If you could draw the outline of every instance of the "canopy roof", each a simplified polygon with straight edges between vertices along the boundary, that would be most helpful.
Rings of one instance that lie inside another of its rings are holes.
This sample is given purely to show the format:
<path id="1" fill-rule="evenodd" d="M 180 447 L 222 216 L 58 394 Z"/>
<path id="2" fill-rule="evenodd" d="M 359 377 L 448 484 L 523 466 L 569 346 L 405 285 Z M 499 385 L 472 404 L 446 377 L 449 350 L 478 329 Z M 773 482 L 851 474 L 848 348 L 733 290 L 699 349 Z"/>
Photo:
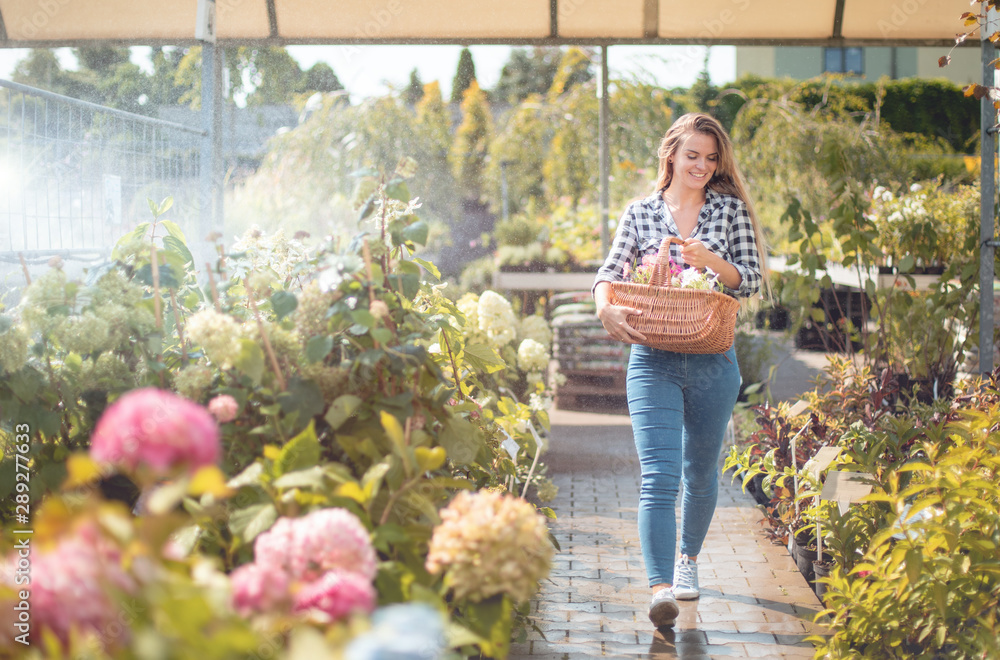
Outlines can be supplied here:
<path id="1" fill-rule="evenodd" d="M 614 44 L 633 43 L 837 45 L 951 45 L 962 27 L 960 15 L 970 9 L 969 0 L 502 0 L 216 0 L 217 35 L 220 42 L 285 44 L 392 43 Z M 77 45 L 87 41 L 139 45 L 193 43 L 198 0 L 0 0 L 0 47 L 51 47 Z"/>

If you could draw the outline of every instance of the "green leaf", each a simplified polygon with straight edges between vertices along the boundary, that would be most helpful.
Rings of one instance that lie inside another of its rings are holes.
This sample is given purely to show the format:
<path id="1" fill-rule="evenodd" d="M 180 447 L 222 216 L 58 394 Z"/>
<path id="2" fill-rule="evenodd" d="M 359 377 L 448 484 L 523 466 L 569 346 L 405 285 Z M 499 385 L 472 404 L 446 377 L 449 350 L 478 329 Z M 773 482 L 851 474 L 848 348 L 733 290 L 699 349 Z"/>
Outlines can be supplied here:
<path id="1" fill-rule="evenodd" d="M 370 329 L 374 327 L 376 323 L 375 317 L 366 309 L 357 309 L 352 312 L 351 315 L 352 320 L 357 324 L 362 326 L 367 329 Z"/>
<path id="2" fill-rule="evenodd" d="M 286 291 L 276 291 L 270 298 L 271 304 L 278 320 L 282 319 L 293 312 L 297 307 L 298 301 L 296 297 L 293 293 Z"/>
<path id="3" fill-rule="evenodd" d="M 307 360 L 311 363 L 316 363 L 325 359 L 333 349 L 334 343 L 333 337 L 328 335 L 320 335 L 310 338 L 307 342 L 305 352 Z"/>
<path id="4" fill-rule="evenodd" d="M 300 433 L 285 444 L 275 462 L 275 473 L 280 475 L 314 466 L 319 462 L 320 454 L 320 446 L 315 431 L 314 424 L 311 420 L 309 425 Z"/>
<path id="5" fill-rule="evenodd" d="M 420 245 L 426 245 L 428 238 L 429 228 L 426 222 L 419 220 L 407 226 L 402 232 L 403 239 L 412 241 Z"/>
<path id="6" fill-rule="evenodd" d="M 477 371 L 484 371 L 489 374 L 499 371 L 504 368 L 506 364 L 493 348 L 484 344 L 467 344 L 464 350 L 464 356 L 466 361 Z"/>
<path id="7" fill-rule="evenodd" d="M 448 456 L 456 465 L 467 465 L 474 461 L 483 443 L 479 430 L 472 422 L 460 417 L 452 417 L 445 424 L 439 437 L 439 442 L 445 449 Z"/>
<path id="8" fill-rule="evenodd" d="M 305 469 L 286 473 L 274 481 L 273 485 L 280 489 L 302 488 L 319 489 L 323 486 L 326 473 L 325 468 L 319 464 Z"/>
<path id="9" fill-rule="evenodd" d="M 234 511 L 229 518 L 229 528 L 236 535 L 241 536 L 246 543 L 250 544 L 258 535 L 271 527 L 278 518 L 278 512 L 273 503 L 251 505 L 244 509 Z"/>
<path id="10" fill-rule="evenodd" d="M 436 280 L 440 280 L 441 275 L 439 270 L 436 265 L 431 262 L 415 257 L 411 260 L 418 264 L 431 274 Z"/>
<path id="11" fill-rule="evenodd" d="M 347 420 L 353 416 L 361 405 L 362 401 L 359 397 L 349 394 L 345 394 L 333 401 L 324 418 L 334 431 L 339 429 Z"/>
<path id="12" fill-rule="evenodd" d="M 912 254 L 907 254 L 899 261 L 898 268 L 901 273 L 908 273 L 912 271 L 914 267 L 914 258 Z"/>
<path id="13" fill-rule="evenodd" d="M 322 393 L 317 384 L 310 380 L 305 380 L 298 378 L 293 378 L 289 383 L 286 391 L 279 395 L 279 401 L 283 411 L 287 416 L 297 411 L 299 414 L 298 419 L 303 421 L 314 417 L 322 413 L 325 407 L 325 403 Z"/>
<path id="14" fill-rule="evenodd" d="M 911 584 L 915 585 L 918 583 L 923 566 L 923 556 L 920 548 L 911 548 L 906 551 L 905 560 L 905 565 L 907 576 Z"/>
<path id="15" fill-rule="evenodd" d="M 386 185 L 385 191 L 387 198 L 399 200 L 405 204 L 410 201 L 411 197 L 407 184 L 401 179 L 395 179 Z"/>
<path id="16" fill-rule="evenodd" d="M 265 367 L 265 359 L 264 352 L 258 344 L 249 339 L 243 338 L 239 339 L 240 347 L 240 352 L 235 361 L 234 366 L 249 377 L 255 384 L 259 385 L 262 379 Z"/>
<path id="17" fill-rule="evenodd" d="M 174 238 L 186 246 L 186 239 L 184 234 L 180 228 L 175 222 L 168 220 L 159 221 L 160 226 L 167 230 L 169 236 Z"/>

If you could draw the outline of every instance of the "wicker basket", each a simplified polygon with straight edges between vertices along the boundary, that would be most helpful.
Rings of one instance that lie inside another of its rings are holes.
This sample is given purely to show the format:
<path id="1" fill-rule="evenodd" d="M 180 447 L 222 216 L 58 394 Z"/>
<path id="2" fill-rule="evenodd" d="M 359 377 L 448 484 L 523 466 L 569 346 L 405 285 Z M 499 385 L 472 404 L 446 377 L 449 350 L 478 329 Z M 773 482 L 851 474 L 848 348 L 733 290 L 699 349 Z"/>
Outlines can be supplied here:
<path id="1" fill-rule="evenodd" d="M 717 291 L 683 288 L 672 286 L 669 264 L 669 247 L 672 242 L 683 243 L 678 237 L 663 238 L 649 284 L 622 282 L 611 282 L 611 304 L 630 307 L 642 310 L 642 315 L 630 315 L 627 319 L 629 324 L 648 338 L 643 344 L 655 348 L 674 352 L 696 354 L 724 353 L 733 345 L 736 316 L 739 310 L 739 302 L 732 297 Z"/>

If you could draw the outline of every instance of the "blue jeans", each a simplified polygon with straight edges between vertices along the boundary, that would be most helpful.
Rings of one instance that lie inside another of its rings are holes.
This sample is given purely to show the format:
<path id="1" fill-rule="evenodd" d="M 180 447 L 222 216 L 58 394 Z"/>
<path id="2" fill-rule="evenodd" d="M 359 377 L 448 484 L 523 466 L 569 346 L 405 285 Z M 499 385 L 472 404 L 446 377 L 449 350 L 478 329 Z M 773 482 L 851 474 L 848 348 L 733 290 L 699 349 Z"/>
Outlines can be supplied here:
<path id="1" fill-rule="evenodd" d="M 734 346 L 724 354 L 688 355 L 633 345 L 627 372 L 627 394 L 632 426 L 641 469 L 641 485 L 638 512 L 639 537 L 650 586 L 673 582 L 676 540 L 675 506 L 680 484 L 683 478 L 681 553 L 694 557 L 700 552 L 715 510 L 718 493 L 719 459 L 727 425 L 736 402 L 741 382 Z"/>

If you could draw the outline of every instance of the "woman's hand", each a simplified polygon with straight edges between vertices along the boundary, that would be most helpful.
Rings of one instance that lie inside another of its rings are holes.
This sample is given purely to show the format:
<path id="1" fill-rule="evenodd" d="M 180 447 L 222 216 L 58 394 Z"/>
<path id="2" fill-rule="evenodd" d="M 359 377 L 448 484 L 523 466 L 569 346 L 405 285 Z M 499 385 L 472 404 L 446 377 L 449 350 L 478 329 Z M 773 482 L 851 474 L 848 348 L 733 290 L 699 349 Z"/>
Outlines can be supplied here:
<path id="1" fill-rule="evenodd" d="M 721 282 L 730 289 L 735 290 L 739 289 L 742 281 L 742 276 L 735 266 L 711 251 L 698 239 L 690 238 L 685 241 L 681 251 L 682 260 L 690 266 L 700 269 L 708 268 L 717 273 Z"/>
<path id="2" fill-rule="evenodd" d="M 629 344 L 638 343 L 646 340 L 646 336 L 629 325 L 627 321 L 627 315 L 642 315 L 641 310 L 623 306 L 608 304 L 597 309 L 597 315 L 608 335 L 617 340 Z"/>
<path id="3" fill-rule="evenodd" d="M 684 243 L 681 250 L 681 255 L 685 264 L 698 269 L 712 268 L 713 271 L 718 272 L 716 267 L 721 259 L 707 248 L 700 240 L 692 238 L 688 238 Z"/>
<path id="4" fill-rule="evenodd" d="M 631 344 L 646 341 L 645 335 L 631 327 L 626 320 L 628 315 L 641 315 L 643 311 L 625 306 L 614 305 L 610 303 L 611 286 L 609 282 L 604 281 L 597 284 L 594 291 L 594 297 L 596 305 L 596 313 L 608 335 L 616 340 Z"/>

